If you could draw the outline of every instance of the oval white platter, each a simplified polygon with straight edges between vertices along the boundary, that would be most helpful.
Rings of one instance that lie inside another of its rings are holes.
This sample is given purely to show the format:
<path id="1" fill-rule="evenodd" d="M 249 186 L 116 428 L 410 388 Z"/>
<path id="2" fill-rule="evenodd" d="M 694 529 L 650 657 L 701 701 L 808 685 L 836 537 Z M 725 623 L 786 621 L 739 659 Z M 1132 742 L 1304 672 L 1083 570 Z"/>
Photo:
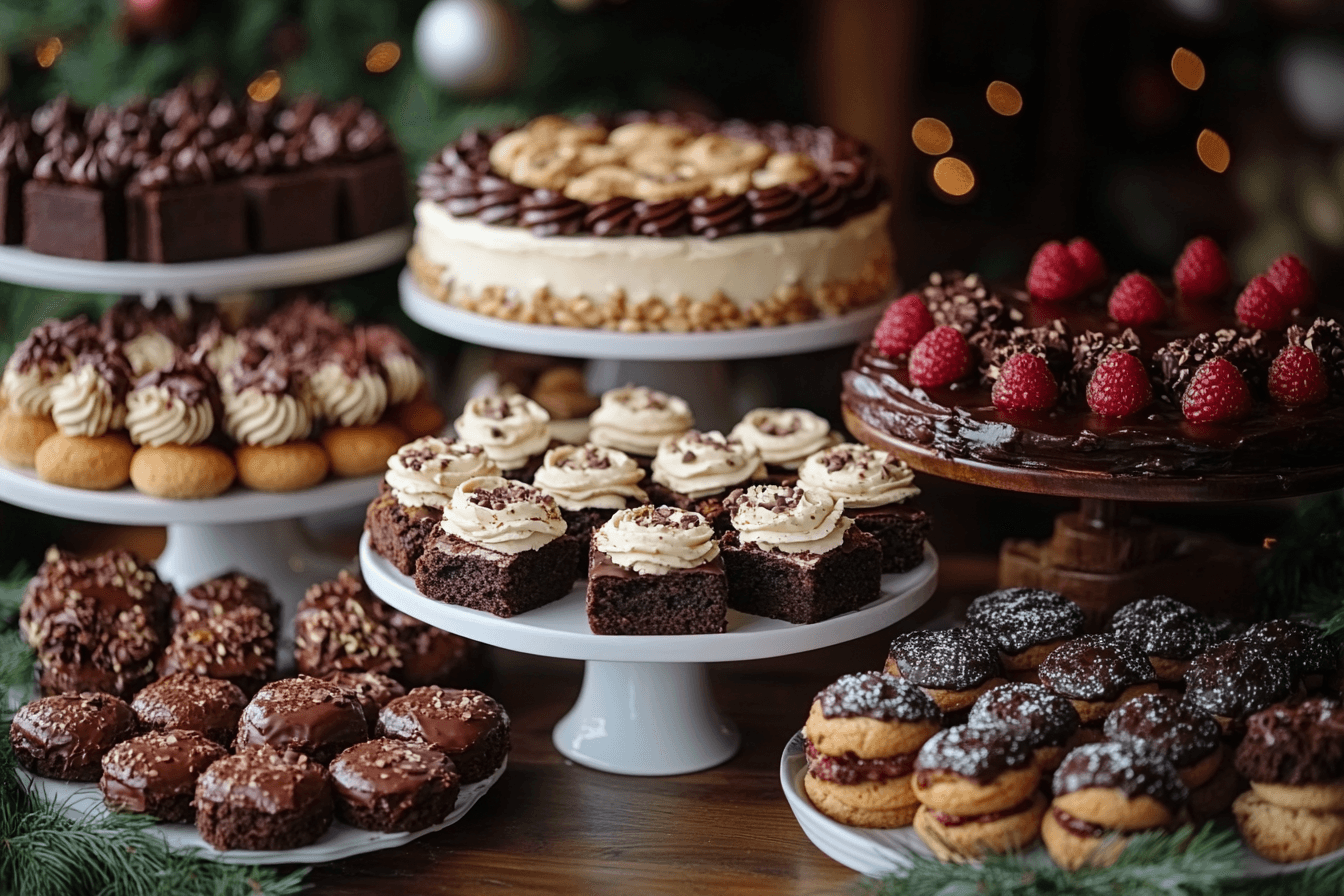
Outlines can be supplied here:
<path id="1" fill-rule="evenodd" d="M 450 826 L 461 820 L 467 813 L 499 779 L 507 767 L 507 760 L 487 779 L 462 787 L 454 809 L 443 823 L 416 832 L 384 833 L 363 830 L 335 821 L 327 832 L 313 844 L 293 850 L 263 851 L 218 851 L 205 842 L 193 825 L 163 823 L 149 829 L 161 835 L 170 846 L 179 849 L 198 850 L 201 858 L 223 863 L 245 865 L 305 864 L 328 862 L 375 851 L 397 847 Z M 31 792 L 60 806 L 66 817 L 78 820 L 108 813 L 96 784 L 58 781 L 34 776 L 21 767 L 16 770 L 20 783 Z"/>
<path id="2" fill-rule="evenodd" d="M 93 261 L 40 254 L 19 246 L 0 246 L 0 280 L 29 286 L 87 292 L 187 295 L 203 298 L 232 292 L 325 282 L 384 267 L 401 259 L 410 245 L 410 225 L 334 245 L 285 253 L 261 254 L 217 260 L 163 264 L 127 261 Z"/>
<path id="3" fill-rule="evenodd" d="M 780 772 L 781 786 L 800 827 L 817 848 L 836 861 L 869 877 L 899 874 L 910 865 L 910 853 L 932 857 L 932 853 L 911 827 L 892 829 L 871 829 L 848 826 L 828 817 L 813 806 L 803 787 L 803 778 L 806 774 L 805 733 L 800 730 L 788 742 L 781 757 Z M 1303 862 L 1282 865 L 1270 862 L 1255 854 L 1243 845 L 1243 871 L 1246 877 L 1267 877 L 1293 873 L 1344 859 L 1344 849 Z M 1050 860 L 1043 849 L 1037 845 L 1026 855 L 1027 860 L 1049 864 Z"/>
<path id="4" fill-rule="evenodd" d="M 579 358 L 598 359 L 672 361 L 715 361 L 788 355 L 852 344 L 867 338 L 889 304 L 884 300 L 839 316 L 773 327 L 758 327 L 719 332 L 663 333 L 624 333 L 594 329 L 518 323 L 471 312 L 434 299 L 419 287 L 408 268 L 400 276 L 401 305 L 409 317 L 429 329 L 474 344 L 495 348 Z"/>
<path id="5" fill-rule="evenodd" d="M 748 660 L 791 654 L 849 641 L 888 627 L 921 607 L 935 591 L 939 560 L 931 546 L 925 545 L 925 561 L 909 573 L 882 576 L 882 597 L 864 607 L 818 623 L 803 626 L 729 610 L 727 632 L 684 635 L 598 635 L 591 632 L 586 613 L 586 583 L 581 583 L 565 598 L 510 618 L 436 601 L 422 595 L 411 580 L 370 548 L 367 532 L 360 542 L 360 565 L 366 584 L 384 601 L 403 612 L 436 627 L 499 647 L 540 656 L 614 662 L 718 662 Z"/>
<path id="6" fill-rule="evenodd" d="M 0 501 L 67 518 L 94 522 L 153 525 L 196 524 L 214 525 L 290 519 L 354 506 L 370 501 L 376 496 L 381 475 L 344 479 L 334 478 L 302 491 L 283 493 L 263 492 L 237 487 L 217 497 L 197 500 L 164 499 L 142 494 L 129 485 L 110 491 L 80 489 L 43 482 L 34 471 L 0 465 Z"/>

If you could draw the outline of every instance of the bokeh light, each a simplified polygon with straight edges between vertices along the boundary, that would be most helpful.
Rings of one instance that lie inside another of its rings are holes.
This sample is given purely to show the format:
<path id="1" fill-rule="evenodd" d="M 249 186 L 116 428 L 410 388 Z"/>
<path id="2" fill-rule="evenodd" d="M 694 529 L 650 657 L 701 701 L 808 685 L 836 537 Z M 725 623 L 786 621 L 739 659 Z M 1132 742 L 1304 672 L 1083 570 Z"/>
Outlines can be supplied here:
<path id="1" fill-rule="evenodd" d="M 1224 138 L 1210 129 L 1203 129 L 1197 138 L 1196 149 L 1201 162 L 1211 170 L 1217 173 L 1224 173 L 1230 165 L 1230 147 Z"/>
<path id="2" fill-rule="evenodd" d="M 266 102 L 275 98 L 280 92 L 282 85 L 282 78 L 276 70 L 267 70 L 253 80 L 247 87 L 247 93 L 250 99 L 256 102 Z"/>
<path id="3" fill-rule="evenodd" d="M 1023 102 L 1020 92 L 1012 85 L 1004 81 L 994 80 L 988 86 L 986 92 L 986 99 L 992 110 L 1001 116 L 1014 116 L 1022 110 Z"/>
<path id="4" fill-rule="evenodd" d="M 1171 60 L 1171 71 L 1176 80 L 1184 87 L 1193 91 L 1199 89 L 1204 82 L 1206 73 L 1204 65 L 1200 57 L 1192 51 L 1182 47 L 1175 51 Z"/>
<path id="5" fill-rule="evenodd" d="M 929 155 L 943 155 L 952 149 L 953 141 L 952 133 L 946 124 L 939 119 L 928 117 L 917 120 L 912 129 L 912 139 L 917 149 Z"/>
<path id="6" fill-rule="evenodd" d="M 376 44 L 366 53 L 365 68 L 372 73 L 383 73 L 389 71 L 397 64 L 401 57 L 401 49 L 398 44 L 392 41 L 384 41 Z"/>
<path id="7" fill-rule="evenodd" d="M 63 51 L 63 43 L 59 37 L 51 37 L 38 44 L 35 50 L 35 57 L 39 66 L 43 68 L 50 68 Z"/>
<path id="8" fill-rule="evenodd" d="M 968 164 L 960 159 L 952 157 L 945 157 L 938 160 L 933 169 L 933 179 L 938 188 L 951 196 L 957 197 L 966 196 L 974 187 L 976 182 L 974 173 Z"/>

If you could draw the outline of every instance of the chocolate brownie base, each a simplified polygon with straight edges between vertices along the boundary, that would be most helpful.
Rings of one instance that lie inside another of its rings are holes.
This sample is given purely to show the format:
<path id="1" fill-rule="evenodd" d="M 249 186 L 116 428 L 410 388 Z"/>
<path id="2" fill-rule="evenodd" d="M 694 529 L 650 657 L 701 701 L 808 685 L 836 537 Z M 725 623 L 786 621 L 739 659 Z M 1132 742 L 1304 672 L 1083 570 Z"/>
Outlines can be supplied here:
<path id="1" fill-rule="evenodd" d="M 592 533 L 610 520 L 616 511 L 612 509 L 592 508 L 585 508 L 578 510 L 569 510 L 561 509 L 561 514 L 567 525 L 566 537 L 576 540 L 581 550 L 576 568 L 575 580 L 587 578 Z"/>
<path id="2" fill-rule="evenodd" d="M 414 577 L 417 588 L 431 599 L 485 611 L 501 617 L 510 617 L 558 600 L 571 591 L 582 547 L 577 540 L 564 537 L 557 538 L 535 550 L 506 554 L 477 546 L 451 535 L 441 534 L 428 544 L 416 565 Z"/>
<path id="3" fill-rule="evenodd" d="M 496 726 L 484 734 L 471 746 L 465 751 L 448 754 L 456 766 L 462 785 L 475 783 L 487 779 L 504 763 L 511 749 L 510 725 L 507 723 Z"/>
<path id="4" fill-rule="evenodd" d="M 764 550 L 752 544 L 740 545 L 737 532 L 726 533 L 721 543 L 729 590 L 729 607 L 739 611 L 800 624 L 815 623 L 859 608 L 877 599 L 880 593 L 882 550 L 876 538 L 852 526 L 847 531 L 840 547 L 825 554 L 792 554 Z"/>
<path id="5" fill-rule="evenodd" d="M 329 245 L 337 241 L 338 184 L 326 170 L 309 169 L 285 173 L 247 176 L 240 180 L 247 200 L 249 236 L 253 250 L 262 253 L 286 252 Z"/>
<path id="6" fill-rule="evenodd" d="M 127 191 L 128 256 L 131 260 L 158 263 L 185 262 L 242 256 L 248 253 L 248 241 L 245 198 L 240 184 L 236 181 L 181 186 L 162 190 L 155 189 Z"/>
<path id="7" fill-rule="evenodd" d="M 28 181 L 24 187 L 24 243 L 27 248 L 43 254 L 97 261 L 124 259 L 126 248 L 125 202 L 120 190 L 105 190 L 79 185 Z"/>
<path id="8" fill-rule="evenodd" d="M 930 531 L 932 520 L 925 511 L 900 505 L 888 505 L 869 509 L 855 509 L 845 514 L 853 518 L 858 529 L 872 535 L 877 539 L 882 551 L 882 573 L 902 573 L 910 571 L 924 561 L 924 543 Z"/>
<path id="9" fill-rule="evenodd" d="M 388 560 L 405 575 L 414 575 L 416 564 L 428 542 L 433 540 L 442 513 L 437 508 L 404 506 L 390 493 L 381 495 L 368 506 L 365 527 L 370 537 L 370 544 L 376 553 Z"/>
<path id="10" fill-rule="evenodd" d="M 346 240 L 368 236 L 407 223 L 409 217 L 406 190 L 406 172 L 400 152 L 392 151 L 379 156 L 348 164 L 332 167 L 331 172 L 339 187 L 339 218 L 341 239 Z"/>
<path id="11" fill-rule="evenodd" d="M 27 179 L 23 175 L 10 171 L 0 170 L 0 242 L 13 245 L 22 243 L 23 227 L 23 186 Z"/>
<path id="12" fill-rule="evenodd" d="M 312 844 L 322 837 L 330 827 L 334 816 L 334 805 L 329 799 L 325 805 L 267 813 L 256 809 L 217 803 L 205 802 L 197 807 L 196 826 L 203 839 L 217 850 L 277 850 L 294 849 Z"/>
<path id="13" fill-rule="evenodd" d="M 586 605 L 590 628 L 595 634 L 618 635 L 664 635 L 718 633 L 726 631 L 729 588 L 722 561 L 718 558 L 700 567 L 657 575 L 640 574 L 616 565 L 607 554 L 591 547 Z"/>
<path id="14" fill-rule="evenodd" d="M 386 833 L 415 832 L 443 823 L 456 804 L 458 790 L 437 789 L 423 791 L 412 796 L 407 800 L 408 804 L 399 806 L 382 805 L 375 807 L 355 804 L 342 799 L 337 801 L 337 818 L 345 824 L 364 830 Z"/>

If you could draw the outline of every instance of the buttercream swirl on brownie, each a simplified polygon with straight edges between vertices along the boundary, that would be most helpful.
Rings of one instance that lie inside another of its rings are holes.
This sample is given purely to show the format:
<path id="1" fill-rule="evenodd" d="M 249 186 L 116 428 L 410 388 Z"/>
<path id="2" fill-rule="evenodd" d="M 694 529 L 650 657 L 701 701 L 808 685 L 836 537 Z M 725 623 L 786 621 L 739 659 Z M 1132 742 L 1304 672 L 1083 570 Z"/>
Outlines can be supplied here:
<path id="1" fill-rule="evenodd" d="M 697 568 L 719 557 L 719 547 L 712 528 L 702 514 L 670 507 L 644 506 L 617 511 L 610 520 L 593 533 L 593 547 L 610 557 L 614 564 L 641 574 L 660 575 L 679 570 Z"/>
<path id="2" fill-rule="evenodd" d="M 1040 665 L 1038 672 L 1042 683 L 1057 693 L 1073 699 L 1088 701 L 1105 701 L 1117 699 L 1127 688 L 1155 681 L 1156 673 L 1148 657 L 1133 645 L 1110 635 L 1088 635 L 1065 643 L 1053 650 Z"/>
<path id="3" fill-rule="evenodd" d="M 553 497 L 561 508 L 574 511 L 587 508 L 622 509 L 632 500 L 638 503 L 648 502 L 647 494 L 638 486 L 644 474 L 636 462 L 622 451 L 591 444 L 581 446 L 569 445 L 559 446 L 548 451 L 534 478 L 535 485 Z"/>
<path id="4" fill-rule="evenodd" d="M 796 470 L 809 456 L 831 444 L 833 440 L 829 423 L 823 418 L 809 411 L 797 409 L 758 408 L 747 413 L 742 420 L 731 430 L 730 435 L 758 448 L 764 463 Z"/>
<path id="5" fill-rule="evenodd" d="M 824 491 L 843 501 L 848 509 L 868 508 L 900 503 L 919 494 L 919 489 L 913 485 L 914 473 L 905 463 L 886 452 L 855 443 L 842 443 L 819 451 L 806 458 L 799 469 L 799 484 L 806 488 Z"/>
<path id="6" fill-rule="evenodd" d="M 1153 750 L 1166 757 L 1179 768 L 1190 766 L 1212 754 L 1221 743 L 1222 731 L 1216 720 L 1203 709 L 1164 693 L 1141 694 L 1111 712 L 1105 720 L 1103 730 L 1108 740 L 1130 744 L 1136 748 Z"/>
<path id="7" fill-rule="evenodd" d="M 601 396 L 600 405 L 590 416 L 590 440 L 595 444 L 646 457 L 654 455 L 665 438 L 684 434 L 695 424 L 688 404 L 681 398 L 642 386 L 627 386 L 609 390 Z"/>
<path id="8" fill-rule="evenodd" d="M 307 438 L 313 429 L 311 408 L 300 391 L 302 387 L 287 361 L 272 354 L 253 368 L 232 368 L 229 379 L 230 388 L 223 392 L 224 428 L 229 437 L 242 445 L 272 447 Z"/>
<path id="9" fill-rule="evenodd" d="M 1185 604 L 1164 596 L 1133 601 L 1117 610 L 1109 625 L 1110 632 L 1122 640 L 1132 643 L 1149 656 L 1181 661 L 1191 659 L 1210 647 L 1215 640 L 1212 626 L 1197 610 Z"/>
<path id="10" fill-rule="evenodd" d="M 353 338 L 345 340 L 333 346 L 322 363 L 315 370 L 308 382 L 324 419 L 333 424 L 343 426 L 365 426 L 375 424 L 385 411 L 388 403 L 388 387 L 379 364 L 368 355 L 367 344 L 360 331 L 356 330 Z"/>
<path id="11" fill-rule="evenodd" d="M 131 440 L 136 444 L 157 447 L 165 445 L 197 445 L 208 439 L 215 425 L 215 405 L 218 399 L 217 387 L 212 373 L 202 364 L 180 353 L 172 364 L 140 378 L 127 398 L 126 424 Z"/>
<path id="12" fill-rule="evenodd" d="M 108 431 L 123 428 L 126 420 L 126 398 L 130 388 L 131 368 L 116 344 L 109 344 L 100 350 L 83 352 L 75 361 L 70 370 L 51 388 L 52 418 L 59 430 L 68 436 L 99 437 Z"/>
<path id="13" fill-rule="evenodd" d="M 981 695 L 971 707 L 967 720 L 974 727 L 1008 727 L 1019 731 L 1033 747 L 1062 746 L 1073 736 L 1080 724 L 1080 718 L 1071 701 L 1037 684 L 1022 682 L 1009 682 L 995 687 Z"/>
<path id="14" fill-rule="evenodd" d="M 732 524 L 744 545 L 750 544 L 767 551 L 822 554 L 840 547 L 853 521 L 843 515 L 844 503 L 821 491 L 810 491 L 799 487 L 775 485 L 758 485 L 732 492 L 723 504 L 730 510 Z"/>
<path id="15" fill-rule="evenodd" d="M 542 406 L 519 393 L 506 396 L 496 395 L 480 396 L 469 400 L 464 407 L 463 412 L 454 422 L 454 428 L 458 437 L 472 444 L 481 445 L 490 457 L 505 472 L 525 467 L 529 459 L 545 451 L 550 442 L 550 416 Z"/>
<path id="16" fill-rule="evenodd" d="M 764 476 L 765 470 L 758 450 L 736 438 L 728 437 L 717 431 L 702 432 L 691 430 L 680 437 L 667 437 L 659 447 L 652 464 L 651 477 L 653 481 L 692 499 L 715 495 Z"/>
<path id="17" fill-rule="evenodd" d="M 565 533 L 566 525 L 553 498 L 537 489 L 524 483 L 495 476 L 484 476 L 467 480 L 458 486 L 443 512 L 441 527 L 444 532 L 478 546 L 506 554 L 515 554 L 540 548 Z"/>
<path id="18" fill-rule="evenodd" d="M 1188 797 L 1188 791 L 1172 763 L 1160 754 L 1122 743 L 1107 742 L 1086 744 L 1071 751 L 1054 775 L 1053 791 L 1058 796 L 1090 788 L 1117 789 L 1130 799 L 1148 795 L 1173 811 L 1183 806 Z"/>
<path id="19" fill-rule="evenodd" d="M 499 475 L 499 469 L 482 447 L 455 439 L 445 439 L 434 436 L 425 436 L 403 446 L 388 459 L 385 481 L 400 504 L 409 507 L 443 507 L 448 504 L 457 487 L 469 479 Z"/>
<path id="20" fill-rule="evenodd" d="M 935 702 L 920 688 L 902 679 L 880 672 L 864 672 L 844 675 L 816 695 L 815 701 L 819 703 L 822 715 L 826 718 L 866 717 L 884 721 L 941 721 L 942 713 Z"/>

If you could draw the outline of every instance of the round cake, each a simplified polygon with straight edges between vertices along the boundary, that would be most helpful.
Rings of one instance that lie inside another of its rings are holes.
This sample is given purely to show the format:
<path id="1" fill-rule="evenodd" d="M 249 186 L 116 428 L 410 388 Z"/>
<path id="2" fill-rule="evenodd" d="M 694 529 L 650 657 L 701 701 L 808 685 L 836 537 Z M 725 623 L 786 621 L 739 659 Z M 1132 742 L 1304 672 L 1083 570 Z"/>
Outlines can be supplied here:
<path id="1" fill-rule="evenodd" d="M 420 176 L 415 243 L 408 258 L 412 272 L 427 294 L 456 306 L 507 320 L 626 331 L 705 331 L 796 322 L 873 303 L 887 294 L 893 280 L 887 192 L 869 147 L 828 128 L 711 120 L 690 115 L 630 113 L 607 120 L 542 116 L 519 128 L 482 133 L 470 130 L 431 161 Z"/>

